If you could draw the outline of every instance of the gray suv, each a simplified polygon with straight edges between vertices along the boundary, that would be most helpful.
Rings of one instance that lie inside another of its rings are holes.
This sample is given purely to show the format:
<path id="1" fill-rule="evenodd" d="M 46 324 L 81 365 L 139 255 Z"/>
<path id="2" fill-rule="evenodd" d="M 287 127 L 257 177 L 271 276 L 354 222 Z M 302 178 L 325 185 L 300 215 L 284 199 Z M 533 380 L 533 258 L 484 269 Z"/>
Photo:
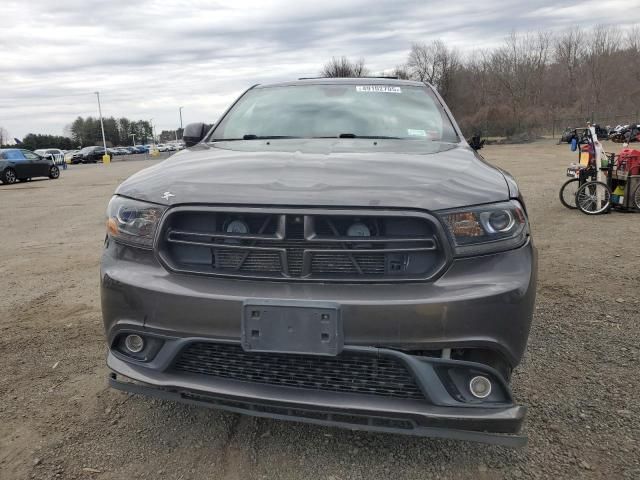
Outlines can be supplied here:
<path id="1" fill-rule="evenodd" d="M 390 79 L 311 79 L 251 87 L 210 128 L 203 123 L 186 126 L 184 140 L 188 148 L 124 181 L 110 200 L 101 269 L 101 293 L 111 386 L 121 390 L 258 416 L 349 428 L 478 441 L 517 446 L 527 441 L 520 431 L 526 408 L 515 404 L 509 386 L 510 373 L 524 355 L 534 308 L 537 262 L 523 199 L 512 176 L 486 163 L 466 142 L 439 94 L 428 84 Z"/>

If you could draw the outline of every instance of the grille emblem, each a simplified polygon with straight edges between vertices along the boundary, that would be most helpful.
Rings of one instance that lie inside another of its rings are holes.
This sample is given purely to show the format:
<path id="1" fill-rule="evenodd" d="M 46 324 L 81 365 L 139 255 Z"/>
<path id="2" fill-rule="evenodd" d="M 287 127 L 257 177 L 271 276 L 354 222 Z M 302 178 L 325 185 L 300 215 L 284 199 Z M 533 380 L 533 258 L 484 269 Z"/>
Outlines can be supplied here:
<path id="1" fill-rule="evenodd" d="M 162 193 L 161 199 L 162 198 L 168 201 L 171 197 L 175 197 L 176 196 L 169 191 Z"/>

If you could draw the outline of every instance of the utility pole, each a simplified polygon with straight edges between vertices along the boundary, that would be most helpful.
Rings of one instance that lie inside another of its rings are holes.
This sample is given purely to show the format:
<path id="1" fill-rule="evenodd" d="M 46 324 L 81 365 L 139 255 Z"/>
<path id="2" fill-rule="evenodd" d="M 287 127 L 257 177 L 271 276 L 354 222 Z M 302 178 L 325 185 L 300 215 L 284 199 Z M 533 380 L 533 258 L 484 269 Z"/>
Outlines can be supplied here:
<path id="1" fill-rule="evenodd" d="M 184 132 L 183 130 L 183 126 L 182 113 L 183 106 L 180 106 L 179 109 L 180 127 L 181 133 L 182 131 L 182 137 Z M 177 132 L 176 130 L 176 142 L 178 141 L 178 137 Z"/>
<path id="2" fill-rule="evenodd" d="M 101 105 L 100 101 L 99 92 L 97 91 L 93 93 L 95 93 L 97 97 L 97 98 L 100 120 L 102 135 L 104 151 L 103 160 L 103 164 L 105 161 L 105 157 L 108 157 L 106 143 L 102 114 L 101 109 Z"/>
<path id="3" fill-rule="evenodd" d="M 158 152 L 155 139 L 155 135 L 153 122 L 153 118 L 151 118 L 149 122 L 151 127 L 152 141 L 150 149 L 148 153 L 153 156 L 157 156 Z"/>
<path id="4" fill-rule="evenodd" d="M 133 137 L 133 142 L 132 146 L 136 147 L 135 146 L 135 136 L 137 135 L 133 134 L 129 134 L 130 137 Z"/>

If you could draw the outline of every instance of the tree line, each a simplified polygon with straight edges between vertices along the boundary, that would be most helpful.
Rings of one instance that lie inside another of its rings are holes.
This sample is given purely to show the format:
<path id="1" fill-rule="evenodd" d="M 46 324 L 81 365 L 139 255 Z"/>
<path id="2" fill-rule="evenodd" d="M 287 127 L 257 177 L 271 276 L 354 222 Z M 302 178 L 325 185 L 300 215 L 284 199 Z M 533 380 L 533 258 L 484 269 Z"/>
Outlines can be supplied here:
<path id="1" fill-rule="evenodd" d="M 640 82 L 640 25 L 624 30 L 614 27 L 601 25 L 590 29 L 575 27 L 562 32 L 510 33 L 499 47 L 475 50 L 464 55 L 457 49 L 449 46 L 439 39 L 413 44 L 403 62 L 384 72 L 400 78 L 429 82 L 439 91 L 451 109 L 466 135 L 482 131 L 486 135 L 510 136 L 521 133 L 549 133 L 552 128 L 563 128 L 568 120 L 584 123 L 588 117 L 602 124 L 639 122 L 640 100 L 637 89 Z M 352 60 L 334 57 L 321 68 L 321 75 L 327 77 L 360 77 L 369 75 L 364 59 Z"/>
<path id="2" fill-rule="evenodd" d="M 140 120 L 134 121 L 124 117 L 117 119 L 113 117 L 103 118 L 105 138 L 108 146 L 132 145 L 134 136 L 135 136 L 135 144 L 144 144 L 151 143 L 153 137 L 152 126 L 150 122 L 145 120 Z M 101 130 L 100 119 L 89 116 L 85 118 L 79 116 L 69 125 L 65 129 L 65 133 L 79 146 L 102 145 L 102 134 Z"/>
<path id="3" fill-rule="evenodd" d="M 58 148 L 67 150 L 81 148 L 87 146 L 102 145 L 102 132 L 99 118 L 89 117 L 84 118 L 80 116 L 64 128 L 64 136 L 28 133 L 21 141 L 20 147 L 32 150 L 43 148 Z M 133 135 L 135 135 L 135 144 L 144 144 L 151 143 L 153 138 L 151 122 L 143 120 L 134 121 L 124 117 L 117 119 L 111 117 L 103 119 L 104 128 L 107 147 L 133 144 Z M 10 146 L 11 139 L 6 129 L 0 127 L 0 146 Z"/>

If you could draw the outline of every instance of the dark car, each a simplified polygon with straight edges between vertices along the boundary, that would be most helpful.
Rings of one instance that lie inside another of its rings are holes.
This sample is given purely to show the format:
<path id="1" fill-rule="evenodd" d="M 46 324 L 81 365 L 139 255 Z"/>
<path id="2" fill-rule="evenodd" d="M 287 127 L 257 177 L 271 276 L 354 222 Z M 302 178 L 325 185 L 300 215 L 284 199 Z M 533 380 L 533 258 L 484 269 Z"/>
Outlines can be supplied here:
<path id="1" fill-rule="evenodd" d="M 73 155 L 71 161 L 72 164 L 85 163 L 96 163 L 102 160 L 102 158 L 105 153 L 104 147 L 96 146 L 89 146 L 82 149 Z"/>
<path id="2" fill-rule="evenodd" d="M 519 364 L 526 349 L 536 294 L 537 255 L 531 238 L 525 205 L 515 180 L 507 173 L 489 164 L 468 145 L 440 96 L 430 85 L 408 81 L 362 78 L 358 79 L 313 79 L 253 87 L 243 94 L 212 129 L 201 123 L 187 125 L 183 138 L 189 148 L 152 167 L 135 174 L 118 187 L 108 206 L 107 231 L 101 265 L 101 304 L 109 352 L 110 385 L 121 390 L 254 415 L 360 429 L 520 445 L 527 439 L 519 434 L 526 408 L 515 403 L 509 385 L 512 369 Z"/>
<path id="3" fill-rule="evenodd" d="M 559 143 L 571 143 L 574 138 L 578 139 L 578 134 L 576 128 L 567 127 L 562 133 L 560 138 Z"/>
<path id="4" fill-rule="evenodd" d="M 18 181 L 26 181 L 36 177 L 47 177 L 51 179 L 58 179 L 60 174 L 59 169 L 51 158 L 42 157 L 31 151 L 17 148 L 15 149 L 0 149 L 0 180 L 5 184 L 12 184 Z"/>

